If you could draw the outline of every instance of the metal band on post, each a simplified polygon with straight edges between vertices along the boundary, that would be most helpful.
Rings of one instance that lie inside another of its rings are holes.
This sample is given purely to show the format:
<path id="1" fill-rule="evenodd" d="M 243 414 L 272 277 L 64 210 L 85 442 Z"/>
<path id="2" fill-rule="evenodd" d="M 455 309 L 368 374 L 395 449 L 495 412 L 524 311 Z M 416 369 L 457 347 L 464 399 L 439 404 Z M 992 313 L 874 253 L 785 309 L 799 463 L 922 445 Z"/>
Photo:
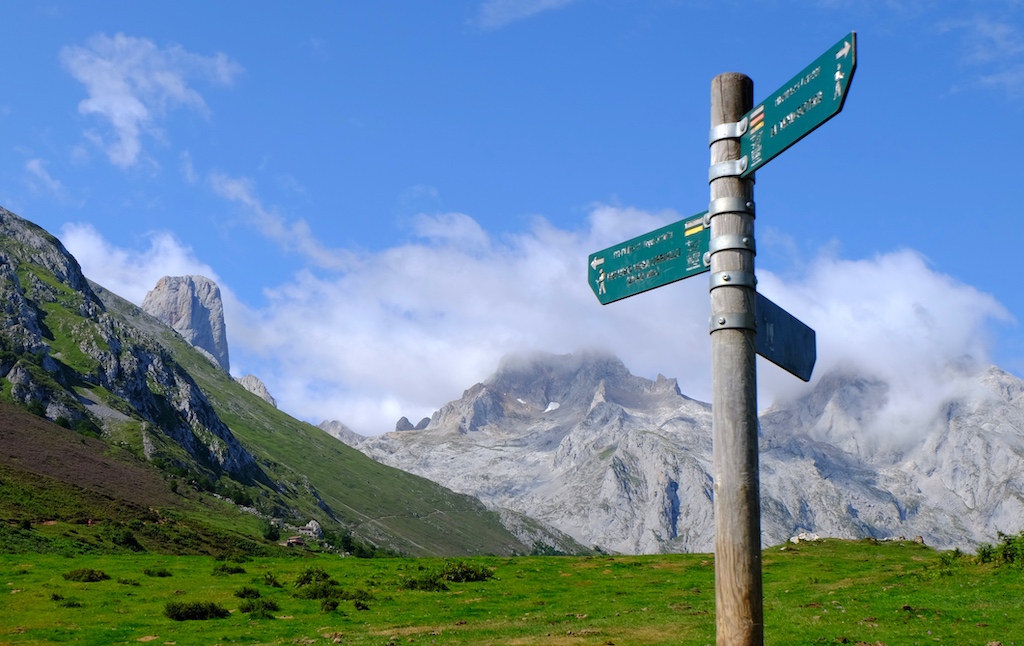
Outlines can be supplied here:
<path id="1" fill-rule="evenodd" d="M 722 213 L 740 213 L 755 216 L 755 205 L 753 201 L 749 201 L 738 197 L 722 197 L 714 200 L 709 204 L 707 218 L 710 218 Z"/>
<path id="2" fill-rule="evenodd" d="M 720 124 L 711 128 L 709 134 L 709 146 L 718 141 L 726 139 L 735 139 L 740 137 L 747 132 L 749 120 L 745 117 L 737 122 L 726 123 Z"/>
<path id="3" fill-rule="evenodd" d="M 720 251 L 731 250 L 737 250 L 748 251 L 756 255 L 756 245 L 753 236 L 737 235 L 721 235 L 716 237 L 712 237 L 709 244 L 709 254 L 712 255 Z"/>
<path id="4" fill-rule="evenodd" d="M 728 177 L 738 177 L 747 170 L 748 160 L 746 156 L 740 159 L 734 160 L 728 160 L 713 164 L 709 168 L 708 182 L 710 183 L 718 179 Z"/>
<path id="5" fill-rule="evenodd" d="M 756 316 L 748 312 L 726 312 L 711 317 L 709 324 L 709 333 L 713 333 L 719 330 L 732 329 L 736 329 L 756 331 Z"/>
<path id="6" fill-rule="evenodd" d="M 709 291 L 719 287 L 732 286 L 756 288 L 757 281 L 755 275 L 749 272 L 727 271 L 719 271 L 711 274 L 709 281 Z"/>

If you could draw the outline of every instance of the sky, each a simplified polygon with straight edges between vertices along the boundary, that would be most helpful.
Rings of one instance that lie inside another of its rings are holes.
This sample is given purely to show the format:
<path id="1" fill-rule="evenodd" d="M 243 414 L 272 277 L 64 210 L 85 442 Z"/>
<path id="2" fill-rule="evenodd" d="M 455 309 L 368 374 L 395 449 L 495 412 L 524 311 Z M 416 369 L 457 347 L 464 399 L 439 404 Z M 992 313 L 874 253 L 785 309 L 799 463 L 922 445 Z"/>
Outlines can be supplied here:
<path id="1" fill-rule="evenodd" d="M 830 369 L 852 369 L 889 381 L 904 402 L 934 404 L 951 386 L 949 367 L 970 359 L 1024 376 L 1024 291 L 1014 265 L 1024 230 L 1017 164 L 1024 141 L 1024 5 L 1018 0 L 484 0 L 336 2 L 93 2 L 0 0 L 5 59 L 0 75 L 0 205 L 53 232 L 78 259 L 87 277 L 138 304 L 163 275 L 200 274 L 216 280 L 224 293 L 232 374 L 260 376 L 284 411 L 313 423 L 335 419 L 366 435 L 390 431 L 401 415 L 417 422 L 491 374 L 509 352 L 611 350 L 635 375 L 676 377 L 684 395 L 710 399 L 709 311 L 706 274 L 602 307 L 587 282 L 587 255 L 706 209 L 710 84 L 720 72 L 741 72 L 753 78 L 755 102 L 771 94 L 850 31 L 857 31 L 858 66 L 841 113 L 755 173 L 757 272 L 761 292 L 817 331 L 818 362 L 810 385 L 759 359 L 759 407 L 801 394 Z"/>

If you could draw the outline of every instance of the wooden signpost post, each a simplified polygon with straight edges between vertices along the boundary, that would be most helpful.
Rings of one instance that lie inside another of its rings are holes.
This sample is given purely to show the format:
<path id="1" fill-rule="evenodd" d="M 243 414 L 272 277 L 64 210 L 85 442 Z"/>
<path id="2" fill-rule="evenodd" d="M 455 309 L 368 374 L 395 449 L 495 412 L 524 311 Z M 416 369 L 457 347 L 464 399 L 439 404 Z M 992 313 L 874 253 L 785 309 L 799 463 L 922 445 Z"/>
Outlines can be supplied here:
<path id="1" fill-rule="evenodd" d="M 805 381 L 809 380 L 816 359 L 814 331 L 756 291 L 753 173 L 842 110 L 856 66 L 856 34 L 852 31 L 759 105 L 753 105 L 753 82 L 743 74 L 721 74 L 712 81 L 709 184 L 711 200 L 708 211 L 590 255 L 588 281 L 602 305 L 708 271 L 711 309 L 713 460 L 715 532 L 716 632 L 717 646 L 762 646 L 763 633 L 756 383 L 756 353 Z"/>

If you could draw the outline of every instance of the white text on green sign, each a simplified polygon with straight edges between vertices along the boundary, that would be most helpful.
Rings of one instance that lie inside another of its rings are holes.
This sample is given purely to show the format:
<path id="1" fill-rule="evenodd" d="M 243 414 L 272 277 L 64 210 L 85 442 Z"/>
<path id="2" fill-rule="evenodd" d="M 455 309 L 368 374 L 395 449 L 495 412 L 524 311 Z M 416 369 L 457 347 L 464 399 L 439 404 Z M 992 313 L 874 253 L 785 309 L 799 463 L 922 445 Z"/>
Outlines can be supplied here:
<path id="1" fill-rule="evenodd" d="M 745 116 L 746 130 L 741 138 L 741 157 L 746 160 L 746 167 L 741 176 L 745 178 L 758 168 L 777 156 L 836 114 L 842 109 L 856 66 L 856 32 L 851 32 Z"/>
<path id="2" fill-rule="evenodd" d="M 708 271 L 708 266 L 704 264 L 704 257 L 709 248 L 710 232 L 704 225 L 705 212 L 658 229 L 590 255 L 588 259 L 588 282 L 601 303 L 606 304 L 695 275 Z"/>

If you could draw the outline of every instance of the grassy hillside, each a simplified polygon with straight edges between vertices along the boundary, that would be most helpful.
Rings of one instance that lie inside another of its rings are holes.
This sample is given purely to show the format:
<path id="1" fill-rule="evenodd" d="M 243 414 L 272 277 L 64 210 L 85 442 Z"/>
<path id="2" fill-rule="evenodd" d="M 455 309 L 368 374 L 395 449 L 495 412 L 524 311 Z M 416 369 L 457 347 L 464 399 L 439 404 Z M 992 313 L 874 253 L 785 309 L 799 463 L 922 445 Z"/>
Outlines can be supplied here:
<path id="1" fill-rule="evenodd" d="M 408 555 L 503 554 L 524 553 L 530 551 L 501 526 L 495 513 L 489 511 L 476 499 L 453 492 L 427 480 L 376 462 L 313 426 L 290 417 L 249 392 L 186 343 L 178 334 L 159 324 L 136 307 L 97 285 L 93 288 L 110 310 L 154 336 L 194 378 L 221 418 L 269 476 L 284 488 L 276 492 L 264 487 L 263 499 L 282 499 L 307 518 L 316 518 L 328 527 L 335 521 L 364 539 Z"/>
<path id="2" fill-rule="evenodd" d="M 135 457 L 131 452 L 51 423 L 16 406 L 0 404 L 0 552 L 10 553 L 101 554 L 152 551 L 176 554 L 270 554 L 279 551 L 276 545 L 262 540 L 260 519 L 240 511 L 235 505 L 194 488 Z"/>
<path id="3" fill-rule="evenodd" d="M 564 645 L 703 645 L 715 643 L 713 559 L 707 554 L 628 557 L 474 557 L 455 562 L 436 559 L 255 559 L 242 563 L 219 562 L 209 558 L 142 555 L 132 559 L 92 556 L 70 559 L 39 555 L 0 556 L 0 577 L 9 592 L 0 596 L 0 642 L 13 644 L 173 642 L 181 646 L 216 643 L 477 644 Z M 765 643 L 771 646 L 803 644 L 897 645 L 1024 643 L 1024 579 L 1018 566 L 982 563 L 955 553 L 941 553 L 915 543 L 828 540 L 764 550 Z M 200 603 L 224 609 L 224 618 L 174 621 L 164 613 L 201 608 Z M 110 578 L 90 583 L 67 579 L 76 570 L 98 570 Z M 317 581 L 320 573 L 336 582 Z"/>

